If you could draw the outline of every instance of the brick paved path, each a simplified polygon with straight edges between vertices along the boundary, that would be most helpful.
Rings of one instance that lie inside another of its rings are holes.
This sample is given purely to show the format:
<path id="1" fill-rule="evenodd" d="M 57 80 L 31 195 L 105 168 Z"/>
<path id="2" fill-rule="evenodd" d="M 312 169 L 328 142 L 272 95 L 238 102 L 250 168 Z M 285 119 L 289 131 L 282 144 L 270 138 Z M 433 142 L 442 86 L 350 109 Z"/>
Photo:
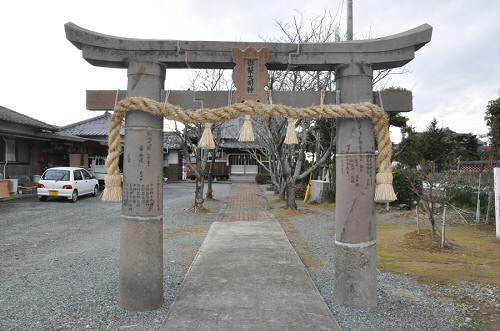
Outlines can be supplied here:
<path id="1" fill-rule="evenodd" d="M 274 219 L 273 215 L 267 210 L 267 203 L 259 188 L 255 183 L 247 182 L 233 182 L 229 198 L 227 207 L 223 214 L 222 221 L 251 221 L 270 220 Z"/>

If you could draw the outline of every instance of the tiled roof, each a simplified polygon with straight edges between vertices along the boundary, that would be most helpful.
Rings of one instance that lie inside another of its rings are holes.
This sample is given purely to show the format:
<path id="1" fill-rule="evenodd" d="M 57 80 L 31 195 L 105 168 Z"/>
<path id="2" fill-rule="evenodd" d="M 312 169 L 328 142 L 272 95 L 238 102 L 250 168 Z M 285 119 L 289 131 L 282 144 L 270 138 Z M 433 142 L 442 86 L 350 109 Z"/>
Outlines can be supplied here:
<path id="1" fill-rule="evenodd" d="M 240 130 L 243 124 L 244 119 L 242 118 L 238 118 L 229 121 L 223 122 L 221 126 L 221 138 L 224 139 L 238 139 L 240 134 Z"/>
<path id="2" fill-rule="evenodd" d="M 241 127 L 243 126 L 244 118 L 239 118 L 224 122 L 223 122 L 221 126 L 221 139 L 234 139 L 238 140 L 240 135 Z M 252 118 L 252 125 L 254 129 L 254 134 L 259 131 L 264 130 L 262 119 L 258 118 Z"/>
<path id="3" fill-rule="evenodd" d="M 220 145 L 222 148 L 231 149 L 257 149 L 261 148 L 260 144 L 257 142 L 240 142 L 237 140 L 225 140 L 221 141 Z"/>
<path id="4" fill-rule="evenodd" d="M 57 127 L 43 122 L 35 119 L 23 114 L 17 112 L 2 106 L 0 106 L 0 121 L 5 121 L 13 123 L 25 125 L 37 128 L 53 131 L 57 130 Z"/>
<path id="5" fill-rule="evenodd" d="M 112 115 L 108 112 L 105 112 L 104 114 L 59 128 L 60 129 L 59 133 L 64 134 L 70 135 L 90 137 L 95 136 L 107 136 Z M 120 131 L 120 135 L 124 135 L 124 128 L 122 127 Z"/>
<path id="6" fill-rule="evenodd" d="M 243 117 L 222 123 L 221 128 L 221 136 L 222 140 L 220 144 L 221 148 L 244 149 L 253 149 L 262 147 L 258 142 L 239 142 L 240 131 L 244 121 Z M 256 118 L 252 118 L 252 124 L 255 136 L 259 132 L 259 128 L 263 129 L 262 127 L 263 125 L 262 121 Z"/>
<path id="7" fill-rule="evenodd" d="M 82 137 L 68 134 L 64 134 L 59 132 L 55 132 L 53 133 L 41 133 L 37 136 L 53 139 L 64 140 L 64 141 L 85 142 L 83 141 L 90 142 L 94 142 L 102 144 L 103 142 L 100 140 L 90 138 L 86 137 Z"/>

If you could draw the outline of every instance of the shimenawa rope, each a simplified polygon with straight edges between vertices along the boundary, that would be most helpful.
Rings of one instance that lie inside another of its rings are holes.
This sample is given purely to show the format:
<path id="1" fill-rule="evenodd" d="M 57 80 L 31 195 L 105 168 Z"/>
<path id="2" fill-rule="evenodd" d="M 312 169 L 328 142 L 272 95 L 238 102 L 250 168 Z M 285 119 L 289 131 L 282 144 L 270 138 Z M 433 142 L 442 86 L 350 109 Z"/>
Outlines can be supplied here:
<path id="1" fill-rule="evenodd" d="M 392 147 L 389 134 L 387 116 L 381 108 L 371 103 L 347 104 L 325 104 L 303 108 L 296 108 L 279 104 L 267 104 L 251 101 L 232 104 L 224 107 L 209 109 L 187 110 L 165 102 L 158 102 L 144 97 L 131 97 L 122 100 L 116 104 L 109 130 L 109 149 L 106 161 L 107 173 L 105 180 L 106 186 L 103 195 L 103 201 L 120 201 L 122 197 L 122 181 L 118 165 L 121 150 L 120 129 L 127 111 L 140 110 L 169 119 L 185 123 L 206 123 L 207 136 L 200 139 L 199 147 L 207 149 L 214 147 L 210 124 L 238 118 L 244 115 L 266 117 L 285 117 L 293 124 L 297 119 L 312 118 L 350 118 L 355 119 L 368 118 L 372 119 L 377 140 L 379 153 L 377 159 L 378 171 L 376 179 L 375 202 L 395 201 L 396 197 L 392 185 L 392 174 L 391 163 Z"/>

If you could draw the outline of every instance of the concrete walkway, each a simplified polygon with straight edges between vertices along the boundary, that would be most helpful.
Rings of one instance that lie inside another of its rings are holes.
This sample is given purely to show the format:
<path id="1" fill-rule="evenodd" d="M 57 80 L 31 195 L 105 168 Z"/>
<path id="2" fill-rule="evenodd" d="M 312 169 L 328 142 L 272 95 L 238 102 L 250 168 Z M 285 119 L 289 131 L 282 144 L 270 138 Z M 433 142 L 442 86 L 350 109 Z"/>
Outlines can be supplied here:
<path id="1" fill-rule="evenodd" d="M 320 295 L 306 270 L 278 222 L 272 218 L 272 214 L 265 212 L 265 204 L 255 184 L 233 183 L 232 195 L 226 212 L 231 212 L 239 219 L 234 221 L 229 218 L 231 214 L 225 214 L 223 219 L 231 222 L 217 222 L 213 223 L 186 277 L 163 326 L 163 330 L 339 330 L 338 324 Z M 250 220 L 245 214 L 254 214 L 268 221 Z"/>

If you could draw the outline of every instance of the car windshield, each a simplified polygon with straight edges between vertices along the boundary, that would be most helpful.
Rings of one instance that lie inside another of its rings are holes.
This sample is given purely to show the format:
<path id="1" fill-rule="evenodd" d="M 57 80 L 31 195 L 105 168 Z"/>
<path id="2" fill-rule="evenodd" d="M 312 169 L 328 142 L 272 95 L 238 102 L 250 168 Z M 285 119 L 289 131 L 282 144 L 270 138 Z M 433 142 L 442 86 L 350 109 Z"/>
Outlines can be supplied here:
<path id="1" fill-rule="evenodd" d="M 44 180 L 67 181 L 69 181 L 70 177 L 70 172 L 67 170 L 58 170 L 54 169 L 52 170 L 47 170 L 44 174 L 42 178 Z"/>

